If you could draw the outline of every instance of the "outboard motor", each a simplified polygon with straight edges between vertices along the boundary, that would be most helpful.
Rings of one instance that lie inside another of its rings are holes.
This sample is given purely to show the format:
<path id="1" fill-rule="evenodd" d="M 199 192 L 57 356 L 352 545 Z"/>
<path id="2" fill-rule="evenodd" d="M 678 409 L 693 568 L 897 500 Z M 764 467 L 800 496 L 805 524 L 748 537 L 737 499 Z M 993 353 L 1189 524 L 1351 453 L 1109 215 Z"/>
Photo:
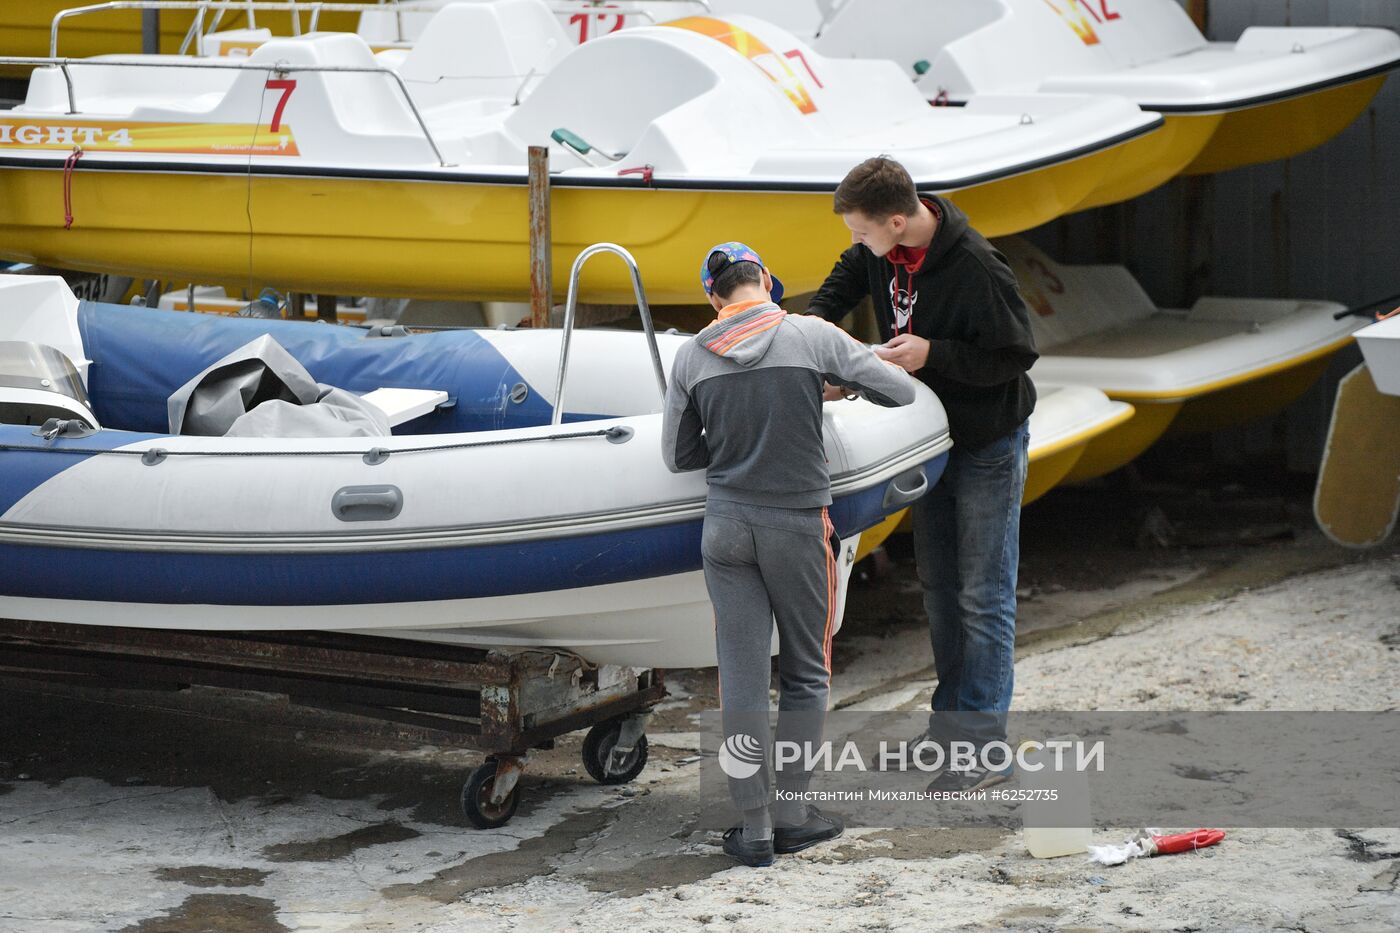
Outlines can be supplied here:
<path id="1" fill-rule="evenodd" d="M 72 360 L 61 351 L 49 345 L 26 341 L 0 341 L 0 423 L 41 426 L 53 418 L 63 421 L 78 420 L 92 430 L 100 426 L 91 409 L 81 376 Z"/>

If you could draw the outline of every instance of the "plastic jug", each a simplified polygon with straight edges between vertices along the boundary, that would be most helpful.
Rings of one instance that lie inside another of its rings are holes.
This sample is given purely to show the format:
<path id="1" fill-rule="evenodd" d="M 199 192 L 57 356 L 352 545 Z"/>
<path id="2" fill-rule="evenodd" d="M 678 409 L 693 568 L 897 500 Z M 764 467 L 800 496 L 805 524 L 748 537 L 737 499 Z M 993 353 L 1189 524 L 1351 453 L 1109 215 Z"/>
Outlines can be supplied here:
<path id="1" fill-rule="evenodd" d="M 1023 839 L 1029 854 L 1036 858 L 1050 858 L 1072 854 L 1085 855 L 1092 838 L 1088 773 L 1075 770 L 1075 755 L 1071 749 L 1063 754 L 1061 769 L 1057 769 L 1054 749 L 1028 749 L 1024 750 L 1024 760 L 1029 767 L 1017 768 L 1017 786 L 1028 794 L 1022 803 Z M 1064 735 L 1047 741 L 1079 742 L 1076 735 Z"/>

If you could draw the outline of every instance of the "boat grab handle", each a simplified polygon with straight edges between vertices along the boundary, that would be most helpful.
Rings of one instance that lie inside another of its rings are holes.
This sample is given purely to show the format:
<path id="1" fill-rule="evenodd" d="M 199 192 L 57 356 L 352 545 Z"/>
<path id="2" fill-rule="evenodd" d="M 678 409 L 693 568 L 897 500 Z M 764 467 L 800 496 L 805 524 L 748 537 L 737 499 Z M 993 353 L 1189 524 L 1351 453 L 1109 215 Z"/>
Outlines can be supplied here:
<path id="1" fill-rule="evenodd" d="M 587 248 L 578 255 L 571 268 L 565 309 L 551 425 L 560 426 L 564 410 L 563 404 L 570 345 L 576 317 L 578 284 L 582 268 L 589 259 L 600 253 L 612 253 L 620 257 L 627 266 L 631 276 L 636 300 L 652 361 L 658 388 L 664 406 L 666 391 L 666 381 L 651 315 L 636 260 L 624 247 L 610 243 L 598 243 Z"/>
<path id="2" fill-rule="evenodd" d="M 333 515 L 341 521 L 349 522 L 390 520 L 398 516 L 403 508 L 403 495 L 398 487 L 389 485 L 343 487 L 333 495 L 331 507 Z"/>
<path id="3" fill-rule="evenodd" d="M 894 478 L 887 487 L 882 506 L 888 510 L 900 508 L 913 502 L 923 496 L 929 489 L 928 477 L 921 465 Z"/>

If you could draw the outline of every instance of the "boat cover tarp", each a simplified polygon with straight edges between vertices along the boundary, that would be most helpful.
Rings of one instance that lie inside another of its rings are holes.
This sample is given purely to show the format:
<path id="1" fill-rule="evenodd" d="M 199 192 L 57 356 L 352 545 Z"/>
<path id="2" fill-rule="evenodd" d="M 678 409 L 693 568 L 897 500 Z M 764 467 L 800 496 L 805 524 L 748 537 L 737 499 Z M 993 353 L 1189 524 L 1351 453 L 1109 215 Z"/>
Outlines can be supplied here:
<path id="1" fill-rule="evenodd" d="M 389 435 L 388 419 L 377 407 L 346 391 L 316 382 L 301 364 L 266 333 L 220 359 L 173 393 L 168 400 L 169 432 L 175 435 L 266 437 L 350 437 Z"/>
<path id="2" fill-rule="evenodd" d="M 549 423 L 552 407 L 539 392 L 531 391 L 518 403 L 511 399 L 511 387 L 526 381 L 486 339 L 470 331 L 451 331 L 392 338 L 367 338 L 359 328 L 296 321 L 262 320 L 83 302 L 77 311 L 84 348 L 94 362 L 89 372 L 89 391 L 95 413 L 103 424 L 127 430 L 165 434 L 168 429 L 167 401 L 187 380 L 264 333 L 271 336 L 318 382 L 360 395 L 384 387 L 447 390 L 450 405 L 395 428 L 405 434 L 449 433 L 536 426 Z"/>

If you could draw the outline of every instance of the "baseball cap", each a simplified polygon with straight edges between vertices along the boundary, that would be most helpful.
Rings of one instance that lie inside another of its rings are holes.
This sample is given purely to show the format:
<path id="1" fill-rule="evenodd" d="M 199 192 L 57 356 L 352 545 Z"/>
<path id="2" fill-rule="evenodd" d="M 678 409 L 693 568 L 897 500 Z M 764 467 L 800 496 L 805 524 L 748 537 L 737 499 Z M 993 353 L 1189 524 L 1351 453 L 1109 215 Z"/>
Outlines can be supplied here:
<path id="1" fill-rule="evenodd" d="M 716 253 L 723 253 L 730 261 L 719 268 L 720 273 L 732 262 L 752 262 L 764 268 L 764 263 L 755 251 L 743 243 L 732 241 L 716 245 L 706 252 L 701 269 L 701 281 L 706 295 L 712 294 L 715 275 L 709 271 L 710 258 Z M 771 300 L 775 303 L 780 301 L 784 293 L 784 288 L 777 276 L 772 274 L 771 269 L 769 273 L 772 281 Z"/>

